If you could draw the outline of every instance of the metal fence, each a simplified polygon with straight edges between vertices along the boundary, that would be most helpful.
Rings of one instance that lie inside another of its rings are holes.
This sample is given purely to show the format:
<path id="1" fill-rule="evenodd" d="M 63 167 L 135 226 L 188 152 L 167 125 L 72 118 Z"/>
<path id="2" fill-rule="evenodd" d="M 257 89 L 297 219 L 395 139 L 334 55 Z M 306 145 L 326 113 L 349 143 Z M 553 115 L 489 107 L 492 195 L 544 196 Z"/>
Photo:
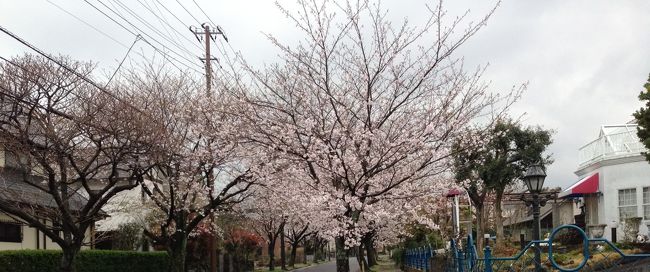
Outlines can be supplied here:
<path id="1" fill-rule="evenodd" d="M 431 264 L 430 260 L 434 255 L 434 250 L 429 246 L 424 247 L 410 249 L 407 249 L 404 254 L 405 254 L 404 259 L 404 263 L 406 267 L 411 269 L 425 271 L 432 271 L 430 266 Z"/>
<path id="2" fill-rule="evenodd" d="M 468 237 L 464 246 L 458 246 L 458 241 L 451 241 L 447 255 L 447 266 L 443 269 L 425 270 L 429 271 L 477 272 L 526 271 L 560 271 L 564 272 L 583 271 L 619 271 L 650 272 L 650 254 L 627 254 L 609 241 L 601 238 L 588 238 L 585 232 L 575 225 L 564 225 L 553 230 L 548 240 L 538 240 L 529 242 L 523 249 L 513 256 L 507 257 L 494 257 L 490 247 L 484 248 L 482 257 L 478 257 L 472 238 Z M 582 245 L 576 245 L 572 252 L 580 252 L 580 256 L 572 255 L 572 259 L 566 260 L 567 253 L 560 253 L 561 250 L 567 251 L 566 248 L 554 246 L 554 238 L 559 231 L 564 229 L 571 229 L 577 231 L 582 238 Z M 535 252 L 540 254 L 540 263 L 535 260 Z"/>

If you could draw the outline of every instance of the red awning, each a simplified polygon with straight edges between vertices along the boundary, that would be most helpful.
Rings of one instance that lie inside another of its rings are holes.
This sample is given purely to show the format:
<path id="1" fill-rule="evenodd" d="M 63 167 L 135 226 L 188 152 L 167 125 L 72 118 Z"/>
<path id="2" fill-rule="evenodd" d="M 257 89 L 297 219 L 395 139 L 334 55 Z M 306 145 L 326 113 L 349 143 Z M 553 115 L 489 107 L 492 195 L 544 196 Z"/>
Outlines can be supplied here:
<path id="1" fill-rule="evenodd" d="M 586 194 L 593 194 L 599 192 L 599 176 L 598 172 L 583 178 L 566 189 L 559 194 L 559 197 L 567 197 L 578 196 Z"/>
<path id="2" fill-rule="evenodd" d="M 454 188 L 449 191 L 448 192 L 446 196 L 447 197 L 453 197 L 459 195 L 463 194 L 462 193 L 459 189 L 455 188 Z"/>

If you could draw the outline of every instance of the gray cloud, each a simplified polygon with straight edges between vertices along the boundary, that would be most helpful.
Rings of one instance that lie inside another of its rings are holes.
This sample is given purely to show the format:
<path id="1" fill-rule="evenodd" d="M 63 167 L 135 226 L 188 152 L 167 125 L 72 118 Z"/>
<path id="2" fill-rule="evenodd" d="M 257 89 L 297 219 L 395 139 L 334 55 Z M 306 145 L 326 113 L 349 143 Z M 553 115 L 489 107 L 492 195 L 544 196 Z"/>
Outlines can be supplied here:
<path id="1" fill-rule="evenodd" d="M 529 88 L 521 100 L 513 109 L 513 115 L 525 114 L 523 120 L 527 125 L 539 125 L 556 131 L 554 143 L 550 150 L 556 161 L 548 170 L 548 185 L 565 186 L 578 179 L 573 173 L 578 165 L 578 148 L 596 138 L 600 125 L 623 123 L 631 120 L 631 113 L 640 106 L 636 97 L 650 72 L 650 34 L 650 18 L 646 11 L 650 10 L 650 1 L 561 1 L 505 0 L 486 27 L 461 48 L 458 56 L 464 55 L 468 68 L 490 63 L 484 79 L 492 81 L 491 88 L 496 91 L 509 89 L 513 85 L 529 82 Z M 115 68 L 127 50 L 44 1 L 38 0 L 17 1 L 0 0 L 0 23 L 48 52 L 67 54 L 79 59 L 96 61 L 101 69 L 108 72 Z M 232 47 L 241 51 L 252 64 L 272 63 L 277 52 L 264 37 L 263 33 L 272 33 L 282 40 L 295 43 L 300 37 L 291 23 L 278 10 L 272 1 L 204 1 L 198 1 L 213 20 L 226 30 Z M 81 1 L 51 0 L 129 46 L 135 38 Z M 420 22 L 426 16 L 423 6 L 431 1 L 394 1 L 384 1 L 383 5 L 391 11 L 391 18 L 408 17 L 411 22 Z M 478 20 L 495 2 L 461 0 L 445 2 L 450 18 L 470 9 L 469 19 Z M 0 51 L 4 57 L 21 53 L 26 49 L 4 36 L 0 36 Z M 187 24 L 198 24 L 173 1 L 164 1 Z M 179 31 L 194 40 L 191 33 L 168 15 L 169 22 L 174 23 Z M 190 0 L 185 2 L 195 15 L 202 15 Z M 134 2 L 124 0 L 145 16 L 146 12 Z M 152 51 L 143 43 L 136 47 L 147 55 Z M 201 52 L 183 40 L 185 46 L 198 56 Z M 294 1 L 280 1 L 292 7 Z M 153 17 L 151 21 L 161 26 Z"/>

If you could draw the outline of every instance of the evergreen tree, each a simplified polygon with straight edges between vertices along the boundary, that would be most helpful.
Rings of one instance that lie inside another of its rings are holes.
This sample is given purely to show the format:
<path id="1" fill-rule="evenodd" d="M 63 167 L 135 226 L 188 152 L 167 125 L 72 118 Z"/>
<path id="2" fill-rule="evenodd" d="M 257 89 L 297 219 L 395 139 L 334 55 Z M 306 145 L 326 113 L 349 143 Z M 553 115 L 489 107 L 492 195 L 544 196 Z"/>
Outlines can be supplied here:
<path id="1" fill-rule="evenodd" d="M 641 101 L 645 101 L 645 107 L 641 107 L 638 111 L 636 111 L 633 115 L 638 125 L 637 130 L 637 134 L 640 139 L 646 148 L 650 148 L 650 75 L 648 81 L 644 85 L 645 90 L 639 94 L 639 98 Z M 646 160 L 650 161 L 650 155 L 645 151 Z"/>

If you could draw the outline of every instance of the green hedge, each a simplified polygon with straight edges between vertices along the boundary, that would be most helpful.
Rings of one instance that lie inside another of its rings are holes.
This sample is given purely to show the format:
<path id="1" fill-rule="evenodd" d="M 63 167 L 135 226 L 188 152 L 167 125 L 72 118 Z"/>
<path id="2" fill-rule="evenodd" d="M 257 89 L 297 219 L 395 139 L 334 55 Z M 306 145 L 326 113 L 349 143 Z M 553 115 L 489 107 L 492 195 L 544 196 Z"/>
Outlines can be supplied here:
<path id="1" fill-rule="evenodd" d="M 82 250 L 77 256 L 75 263 L 77 272 L 112 272 L 116 271 L 123 272 L 155 272 L 168 270 L 168 256 L 166 252 L 145 252 L 123 251 L 99 250 Z M 62 252 L 53 250 L 11 250 L 9 251 L 0 251 L 0 272 L 27 272 L 58 271 L 59 264 L 62 256 Z"/>

